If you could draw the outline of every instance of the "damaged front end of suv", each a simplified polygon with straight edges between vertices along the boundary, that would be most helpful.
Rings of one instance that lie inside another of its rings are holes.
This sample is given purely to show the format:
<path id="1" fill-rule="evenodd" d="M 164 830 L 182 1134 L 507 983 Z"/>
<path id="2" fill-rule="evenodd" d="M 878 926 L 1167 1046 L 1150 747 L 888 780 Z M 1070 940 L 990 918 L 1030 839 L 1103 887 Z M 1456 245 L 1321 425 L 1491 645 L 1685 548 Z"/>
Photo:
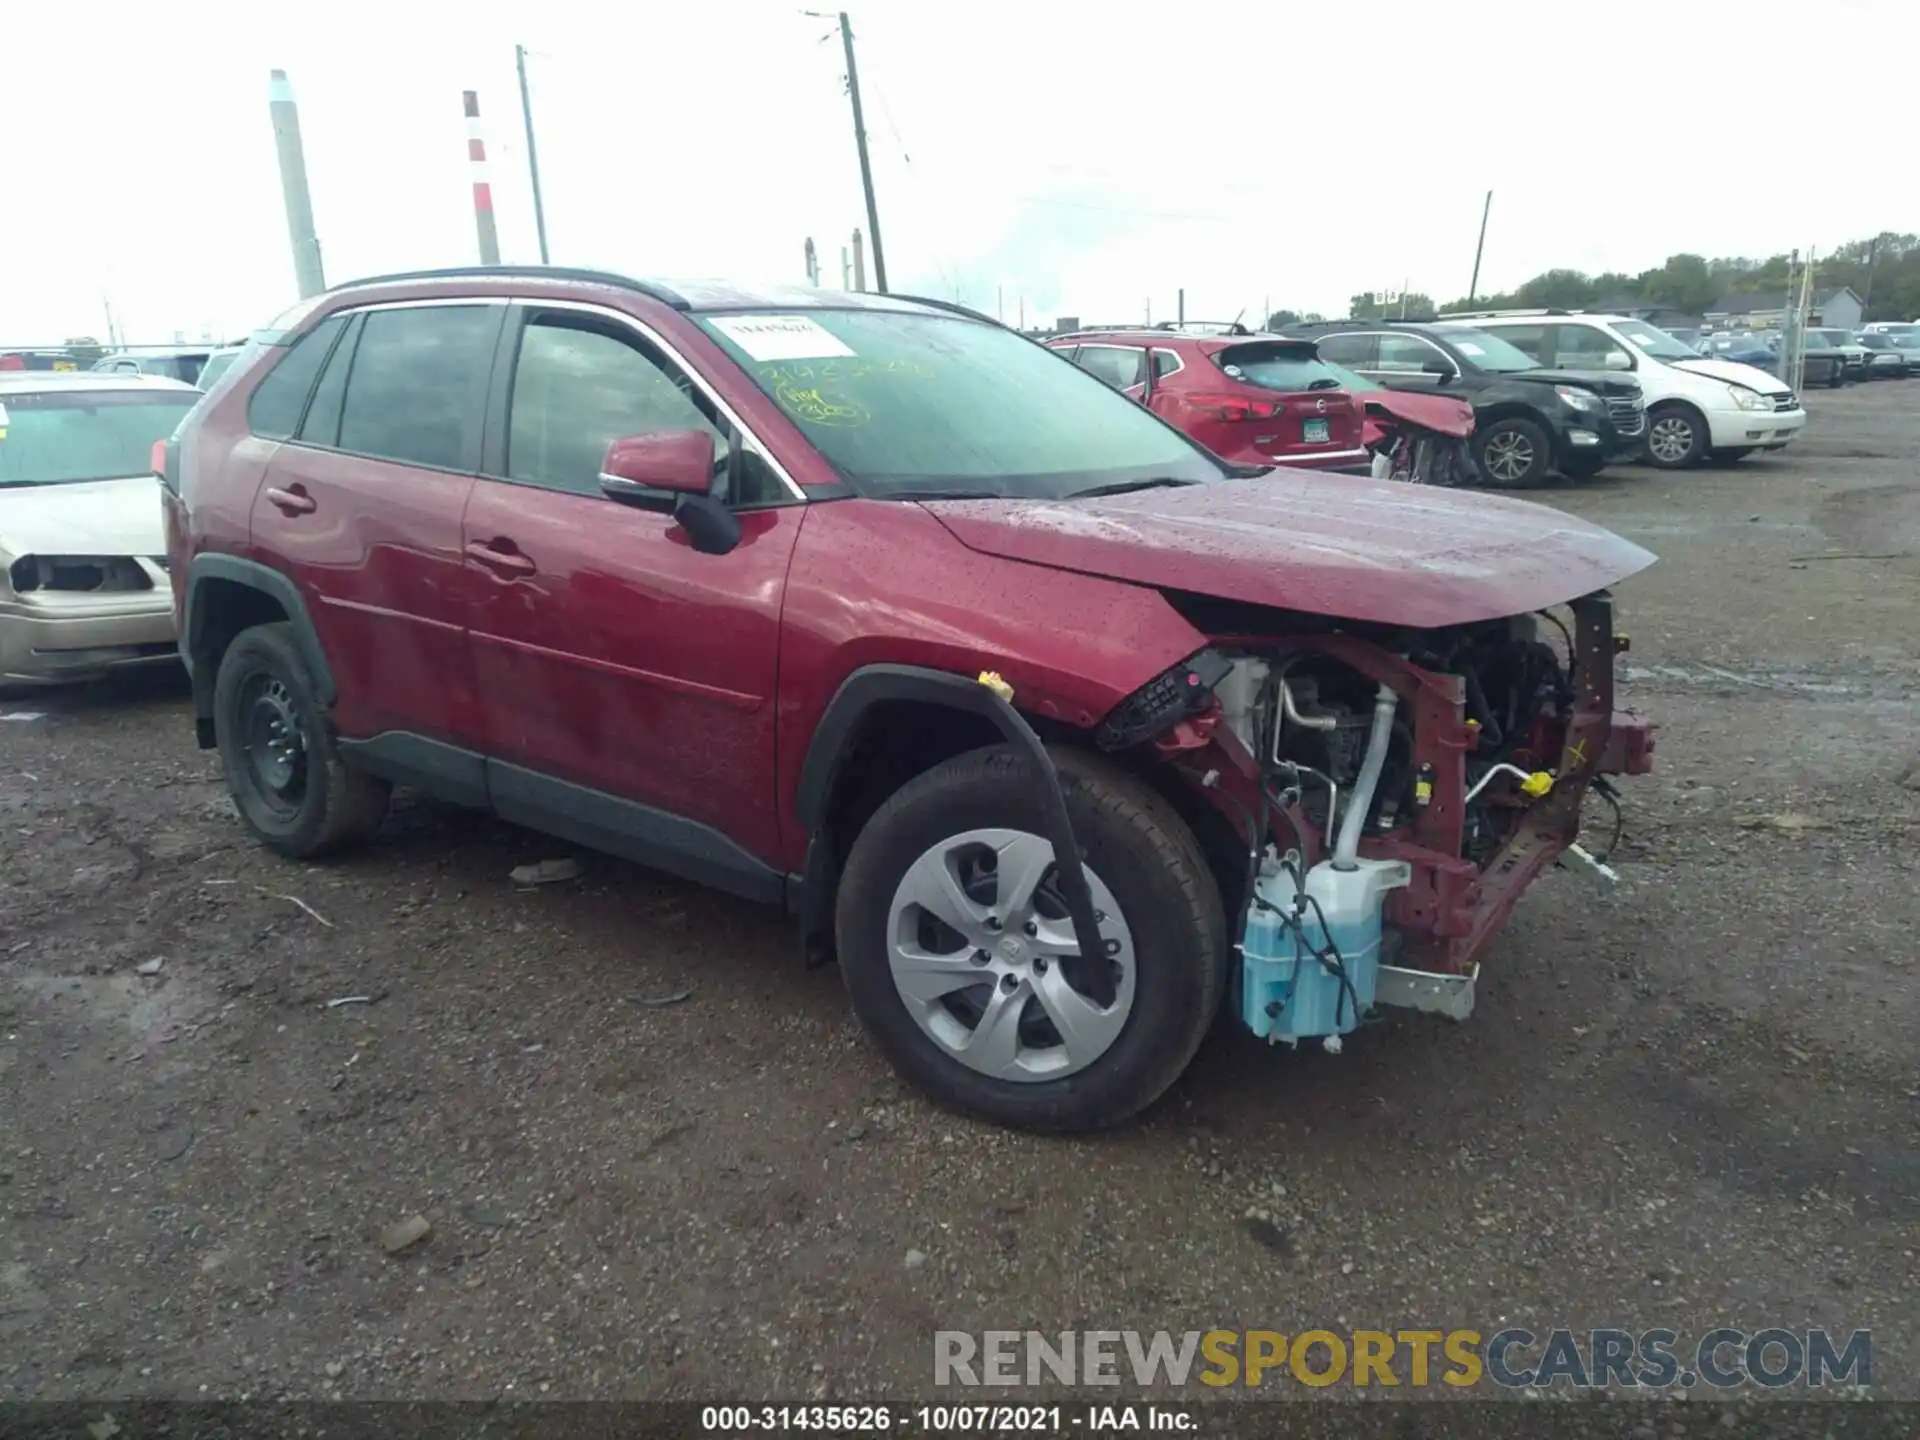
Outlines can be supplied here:
<path id="1" fill-rule="evenodd" d="M 1614 658 L 1627 644 L 1614 628 L 1612 596 L 1601 589 L 1553 610 L 1429 630 L 1284 622 L 1264 633 L 1218 632 L 1207 648 L 1109 717 L 1100 738 L 1109 747 L 1149 745 L 1245 834 L 1245 877 L 1221 877 L 1240 902 L 1239 1015 L 1254 1034 L 1280 1043 L 1318 1037 L 1334 1050 L 1373 1005 L 1400 1005 L 1464 1018 L 1471 1012 L 1480 953 L 1530 884 L 1556 859 L 1611 881 L 1612 870 L 1579 842 L 1584 798 L 1594 789 L 1619 812 L 1609 776 L 1650 770 L 1653 726 L 1614 701 Z"/>
<path id="2" fill-rule="evenodd" d="M 965 542 L 994 553 L 1155 587 L 1200 645 L 1114 706 L 1093 730 L 1093 743 L 1184 793 L 1187 811 L 1217 816 L 1212 859 L 1239 956 L 1228 998 L 1253 1034 L 1281 1043 L 1317 1038 L 1333 1050 L 1374 1006 L 1398 1005 L 1465 1018 L 1471 1011 L 1480 956 L 1528 886 L 1555 861 L 1611 882 L 1606 856 L 1579 843 L 1588 792 L 1620 812 L 1611 777 L 1650 770 L 1654 727 L 1615 702 L 1615 658 L 1624 648 L 1609 587 L 1653 562 L 1653 555 L 1609 532 L 1547 508 L 1491 497 L 1293 476 L 1265 490 L 1233 485 L 1118 497 L 1075 509 L 1037 507 L 994 524 L 981 514 L 942 516 Z"/>

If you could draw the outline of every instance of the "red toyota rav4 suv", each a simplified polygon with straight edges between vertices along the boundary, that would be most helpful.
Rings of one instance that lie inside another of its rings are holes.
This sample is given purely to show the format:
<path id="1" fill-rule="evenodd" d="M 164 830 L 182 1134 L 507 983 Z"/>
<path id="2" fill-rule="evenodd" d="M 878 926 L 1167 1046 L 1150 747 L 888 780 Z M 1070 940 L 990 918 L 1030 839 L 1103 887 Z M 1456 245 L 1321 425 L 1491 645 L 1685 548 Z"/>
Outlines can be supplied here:
<path id="1" fill-rule="evenodd" d="M 1367 473 L 1371 458 L 1363 443 L 1364 413 L 1335 370 L 1321 362 L 1311 339 L 1247 333 L 1199 335 L 1159 329 L 1082 331 L 1047 339 L 1045 344 L 1158 414 L 1230 462 L 1260 466 L 1281 465 Z"/>
<path id="2" fill-rule="evenodd" d="M 1577 849 L 1581 796 L 1602 772 L 1644 768 L 1648 730 L 1614 711 L 1610 585 L 1652 558 L 1609 533 L 1551 510 L 1476 494 L 1231 467 L 1051 351 L 970 311 L 887 296 L 653 284 L 592 272 L 507 268 L 370 279 L 317 297 L 250 345 L 158 454 L 181 636 L 203 745 L 217 748 L 242 820 L 275 851 L 312 858 L 374 834 L 395 781 L 792 910 L 811 958 L 837 955 L 860 1017 L 896 1066 L 940 1101 L 1014 1125 L 1063 1130 L 1119 1122 L 1179 1076 L 1224 999 L 1269 1039 L 1338 1041 L 1376 1003 L 1465 1011 L 1481 947 L 1543 866 Z M 1565 655 L 1532 613 L 1565 603 L 1571 614 Z"/>

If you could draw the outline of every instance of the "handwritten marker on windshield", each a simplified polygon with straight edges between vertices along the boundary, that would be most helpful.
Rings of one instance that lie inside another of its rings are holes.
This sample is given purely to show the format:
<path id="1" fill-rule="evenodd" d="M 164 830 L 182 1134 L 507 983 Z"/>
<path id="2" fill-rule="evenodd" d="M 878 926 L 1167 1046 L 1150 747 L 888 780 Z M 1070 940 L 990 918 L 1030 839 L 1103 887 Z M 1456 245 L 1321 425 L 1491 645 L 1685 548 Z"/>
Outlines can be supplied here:
<path id="1" fill-rule="evenodd" d="M 466 119 L 468 154 L 473 176 L 473 198 L 481 264 L 492 266 L 500 263 L 497 235 L 476 91 L 463 91 L 463 106 Z"/>

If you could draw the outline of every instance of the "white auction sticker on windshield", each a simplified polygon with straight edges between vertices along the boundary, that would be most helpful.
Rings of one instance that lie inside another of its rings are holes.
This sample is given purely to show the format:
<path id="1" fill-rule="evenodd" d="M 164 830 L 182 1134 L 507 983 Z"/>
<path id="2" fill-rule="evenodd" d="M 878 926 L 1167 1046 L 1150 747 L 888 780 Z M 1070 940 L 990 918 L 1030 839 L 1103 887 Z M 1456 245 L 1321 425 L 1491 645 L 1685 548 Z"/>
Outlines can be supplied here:
<path id="1" fill-rule="evenodd" d="M 810 317 L 790 315 L 716 316 L 710 323 L 735 343 L 753 360 L 759 362 L 853 356 L 855 352 Z"/>

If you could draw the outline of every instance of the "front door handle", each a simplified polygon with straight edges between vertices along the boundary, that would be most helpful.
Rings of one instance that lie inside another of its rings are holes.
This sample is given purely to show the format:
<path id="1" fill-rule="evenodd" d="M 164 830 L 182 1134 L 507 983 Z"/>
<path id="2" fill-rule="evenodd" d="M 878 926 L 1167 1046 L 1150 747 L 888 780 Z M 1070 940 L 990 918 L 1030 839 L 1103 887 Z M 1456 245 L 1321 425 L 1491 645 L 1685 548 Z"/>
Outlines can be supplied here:
<path id="1" fill-rule="evenodd" d="M 517 550 L 497 548 L 496 544 L 474 541 L 468 543 L 465 548 L 466 554 L 471 558 L 503 575 L 512 576 L 528 576 L 536 572 L 535 562 Z"/>
<path id="2" fill-rule="evenodd" d="M 265 492 L 266 499 L 285 514 L 291 516 L 310 514 L 316 510 L 316 502 L 299 485 L 286 489 L 268 487 Z"/>

